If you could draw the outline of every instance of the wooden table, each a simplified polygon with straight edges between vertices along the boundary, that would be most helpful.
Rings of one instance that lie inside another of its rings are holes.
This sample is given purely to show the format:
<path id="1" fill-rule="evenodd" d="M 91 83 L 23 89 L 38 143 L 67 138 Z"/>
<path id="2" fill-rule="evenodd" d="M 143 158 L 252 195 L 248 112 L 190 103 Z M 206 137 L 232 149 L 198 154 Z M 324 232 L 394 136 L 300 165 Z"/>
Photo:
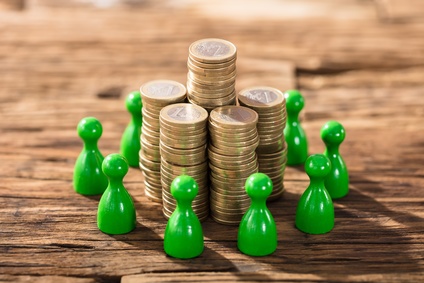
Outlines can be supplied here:
<path id="1" fill-rule="evenodd" d="M 369 281 L 418 282 L 424 279 L 424 32 L 423 3 L 418 1 L 295 1 L 201 1 L 123 1 L 110 8 L 96 8 L 84 1 L 26 0 L 12 2 L 2 0 L 0 9 L 0 281 L 23 282 L 120 282 L 158 282 L 233 281 L 357 282 Z M 329 119 L 339 120 L 345 127 L 348 136 L 340 149 L 350 171 L 350 194 L 335 203 L 336 223 L 333 231 L 324 235 L 306 235 L 293 227 L 297 201 L 309 182 L 302 168 L 286 168 L 284 197 L 269 205 L 278 225 L 279 241 L 277 251 L 271 256 L 256 258 L 241 254 L 236 248 L 237 227 L 219 225 L 210 219 L 204 222 L 205 250 L 200 257 L 190 260 L 168 258 L 163 251 L 163 234 L 166 223 L 160 205 L 145 199 L 142 173 L 137 168 L 130 169 L 124 183 L 136 202 L 138 227 L 128 235 L 112 236 L 101 233 L 96 226 L 96 214 L 99 197 L 86 197 L 76 194 L 72 188 L 73 165 L 83 145 L 75 130 L 78 120 L 86 116 L 96 116 L 103 124 L 104 132 L 99 144 L 104 155 L 118 151 L 121 134 L 129 120 L 124 104 L 125 94 L 151 79 L 171 79 L 186 83 L 188 47 L 192 41 L 206 37 L 219 37 L 232 41 L 238 48 L 238 68 L 237 89 L 258 84 L 269 85 L 280 89 L 299 88 L 307 99 L 302 121 L 310 142 L 310 153 L 321 153 L 325 147 L 319 137 L 320 127 Z"/>

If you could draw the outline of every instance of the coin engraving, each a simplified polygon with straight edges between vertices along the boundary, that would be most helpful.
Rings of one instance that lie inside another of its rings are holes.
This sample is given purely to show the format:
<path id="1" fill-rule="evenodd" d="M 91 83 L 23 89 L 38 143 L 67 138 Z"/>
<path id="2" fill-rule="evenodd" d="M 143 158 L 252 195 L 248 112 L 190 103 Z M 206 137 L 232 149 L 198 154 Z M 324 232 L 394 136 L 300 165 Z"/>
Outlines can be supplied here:
<path id="1" fill-rule="evenodd" d="M 195 47 L 195 50 L 200 54 L 204 56 L 215 57 L 223 56 L 229 53 L 230 49 L 229 46 L 228 46 L 221 42 L 215 41 L 205 41 L 207 42 L 202 42 Z"/>
<path id="2" fill-rule="evenodd" d="M 252 116 L 250 112 L 244 111 L 241 109 L 231 109 L 231 111 L 217 113 L 219 118 L 224 121 L 231 122 L 248 122 L 251 118 Z"/>
<path id="3" fill-rule="evenodd" d="M 275 101 L 278 97 L 278 95 L 274 92 L 269 90 L 261 89 L 255 89 L 247 92 L 244 96 L 249 99 L 257 102 L 266 104 Z"/>
<path id="4" fill-rule="evenodd" d="M 172 84 L 168 83 L 161 82 L 149 86 L 147 90 L 148 90 L 148 92 L 155 96 L 160 97 L 167 97 L 175 95 L 179 93 L 179 88 Z"/>

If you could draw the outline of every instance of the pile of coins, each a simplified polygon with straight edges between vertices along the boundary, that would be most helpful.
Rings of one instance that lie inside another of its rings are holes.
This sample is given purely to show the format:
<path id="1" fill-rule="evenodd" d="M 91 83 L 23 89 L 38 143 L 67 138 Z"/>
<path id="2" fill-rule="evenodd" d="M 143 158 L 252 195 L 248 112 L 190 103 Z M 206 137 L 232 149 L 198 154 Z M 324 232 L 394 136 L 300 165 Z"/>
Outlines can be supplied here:
<path id="1" fill-rule="evenodd" d="M 248 108 L 240 106 L 222 106 L 211 111 L 209 119 L 209 138 L 210 136 L 208 151 L 211 184 L 210 189 L 210 194 L 211 216 L 219 223 L 231 225 L 238 224 L 250 205 L 250 199 L 245 191 L 245 182 L 248 176 L 254 173 L 258 172 L 258 166 L 257 157 L 255 151 L 259 143 L 259 138 L 256 126 L 258 121 L 258 114 L 254 111 Z"/>
<path id="2" fill-rule="evenodd" d="M 230 42 L 220 39 L 209 38 L 193 42 L 189 48 L 189 55 L 187 64 L 188 68 L 187 88 L 188 92 L 188 100 L 192 103 L 201 106 L 210 112 L 214 108 L 226 105 L 235 105 L 236 99 L 235 85 L 236 73 L 236 47 Z"/>
<path id="3" fill-rule="evenodd" d="M 153 201 L 158 202 L 162 202 L 162 194 L 161 175 L 160 170 L 161 166 L 160 161 L 161 161 L 159 147 L 160 132 L 159 115 L 162 108 L 167 105 L 185 101 L 186 97 L 186 88 L 181 84 L 177 82 L 168 80 L 157 80 L 148 82 L 142 85 L 140 89 L 143 104 L 142 113 L 143 117 L 142 132 L 140 139 L 141 143 L 141 149 L 139 155 L 139 165 L 144 175 L 145 189 L 146 196 Z"/>
<path id="4" fill-rule="evenodd" d="M 185 174 L 194 178 L 199 186 L 199 191 L 192 204 L 192 208 L 200 220 L 206 219 L 209 214 L 209 201 L 208 170 L 206 149 L 207 145 L 207 124 L 208 112 L 200 106 L 187 103 L 180 103 L 164 107 L 160 112 L 160 136 L 161 174 L 163 212 L 166 218 L 170 217 L 176 207 L 176 202 L 170 191 L 172 181 L 180 175 Z"/>
<path id="5" fill-rule="evenodd" d="M 285 100 L 282 92 L 274 88 L 261 86 L 257 87 L 246 88 L 239 92 L 238 97 L 239 104 L 250 108 L 256 111 L 259 115 L 257 127 L 260 139 L 260 143 L 256 150 L 259 164 L 259 171 L 268 175 L 271 179 L 273 183 L 273 191 L 268 200 L 274 200 L 279 198 L 282 194 L 284 190 L 284 183 L 283 185 L 285 167 L 286 163 L 287 149 L 283 132 L 286 124 L 286 113 Z"/>

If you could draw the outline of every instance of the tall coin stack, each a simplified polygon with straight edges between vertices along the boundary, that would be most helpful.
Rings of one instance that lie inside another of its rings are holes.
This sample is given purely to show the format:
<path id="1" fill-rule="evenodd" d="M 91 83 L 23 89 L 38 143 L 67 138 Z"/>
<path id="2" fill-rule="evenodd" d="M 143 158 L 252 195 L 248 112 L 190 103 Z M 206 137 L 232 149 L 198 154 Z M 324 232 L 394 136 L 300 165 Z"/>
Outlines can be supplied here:
<path id="1" fill-rule="evenodd" d="M 245 191 L 245 182 L 248 176 L 258 171 L 258 164 L 255 150 L 259 143 L 259 138 L 256 126 L 258 119 L 258 114 L 254 111 L 248 108 L 239 106 L 223 106 L 215 109 L 211 111 L 209 119 L 209 135 L 210 137 L 208 151 L 211 184 L 210 193 L 211 215 L 215 221 L 222 224 L 237 225 L 248 208 L 250 204 L 250 200 Z"/>
<path id="2" fill-rule="evenodd" d="M 187 63 L 188 69 L 188 77 L 187 82 L 188 98 L 191 103 L 201 106 L 210 112 L 214 108 L 226 105 L 235 105 L 236 99 L 235 85 L 236 73 L 236 48 L 234 44 L 225 40 L 212 38 L 198 40 L 190 45 L 189 50 L 189 55 Z"/>
<path id="3" fill-rule="evenodd" d="M 207 156 L 206 152 L 207 142 L 207 124 L 208 112 L 200 106 L 187 103 L 180 103 L 167 106 L 162 109 L 160 113 L 160 142 L 161 164 L 161 173 L 163 208 L 163 212 L 166 218 L 170 217 L 176 207 L 176 202 L 172 195 L 170 190 L 172 181 L 178 176 L 184 174 L 188 175 L 194 178 L 198 184 L 199 188 L 199 192 L 192 203 L 192 208 L 200 220 L 206 219 L 209 214 L 209 197 Z"/>
<path id="4" fill-rule="evenodd" d="M 146 196 L 153 201 L 158 202 L 162 202 L 162 190 L 160 168 L 160 161 L 159 140 L 160 136 L 159 119 L 159 113 L 164 106 L 184 101 L 186 97 L 186 88 L 181 84 L 177 82 L 169 80 L 155 80 L 143 84 L 140 89 L 143 106 L 142 110 L 143 118 L 141 139 L 141 149 L 139 155 L 139 165 L 144 175 L 145 189 Z"/>
<path id="5" fill-rule="evenodd" d="M 284 186 L 283 181 L 286 162 L 287 150 L 283 131 L 286 123 L 286 113 L 285 100 L 282 92 L 275 88 L 259 86 L 244 89 L 238 93 L 238 100 L 241 105 L 248 107 L 256 111 L 259 115 L 257 127 L 260 139 L 259 147 L 256 149 L 259 165 L 259 171 L 268 175 L 271 179 L 273 183 L 273 191 L 268 200 L 274 200 L 279 198 L 282 194 L 284 190 Z"/>

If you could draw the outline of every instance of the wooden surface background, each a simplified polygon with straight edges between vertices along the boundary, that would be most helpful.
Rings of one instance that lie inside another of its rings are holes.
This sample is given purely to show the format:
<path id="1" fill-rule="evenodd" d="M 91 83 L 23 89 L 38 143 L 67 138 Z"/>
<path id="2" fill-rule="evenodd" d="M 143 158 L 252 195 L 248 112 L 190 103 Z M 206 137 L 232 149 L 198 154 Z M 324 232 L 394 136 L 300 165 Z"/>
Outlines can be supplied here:
<path id="1" fill-rule="evenodd" d="M 418 282 L 424 279 L 424 2 L 419 0 L 276 1 L 205 1 L 183 0 L 176 1 L 0 0 L 0 282 L 120 282 L 194 282 L 199 281 L 370 282 Z M 269 205 L 278 225 L 279 243 L 277 251 L 271 256 L 255 258 L 240 254 L 236 246 L 237 227 L 222 226 L 209 219 L 204 223 L 205 251 L 198 259 L 180 260 L 167 257 L 163 251 L 163 234 L 166 222 L 162 216 L 160 205 L 148 201 L 144 195 L 142 175 L 138 169 L 131 169 L 125 179 L 125 185 L 134 198 L 137 210 L 137 228 L 128 235 L 112 236 L 101 233 L 96 226 L 97 197 L 86 197 L 76 194 L 72 188 L 73 165 L 83 145 L 75 131 L 78 121 L 85 116 L 96 116 L 103 124 L 104 132 L 99 144 L 104 155 L 118 151 L 121 134 L 129 120 L 124 104 L 125 94 L 151 79 L 171 79 L 186 83 L 188 47 L 193 41 L 207 37 L 218 37 L 232 41 L 238 48 L 238 68 L 237 89 L 258 84 L 273 86 L 280 89 L 299 88 L 307 99 L 302 121 L 310 142 L 310 153 L 321 153 L 324 147 L 319 138 L 319 130 L 326 120 L 339 120 L 346 127 L 347 137 L 341 150 L 350 172 L 350 193 L 345 199 L 335 201 L 336 224 L 333 231 L 325 235 L 304 235 L 293 226 L 297 200 L 309 183 L 301 167 L 287 168 L 285 176 L 286 191 L 282 199 Z"/>

